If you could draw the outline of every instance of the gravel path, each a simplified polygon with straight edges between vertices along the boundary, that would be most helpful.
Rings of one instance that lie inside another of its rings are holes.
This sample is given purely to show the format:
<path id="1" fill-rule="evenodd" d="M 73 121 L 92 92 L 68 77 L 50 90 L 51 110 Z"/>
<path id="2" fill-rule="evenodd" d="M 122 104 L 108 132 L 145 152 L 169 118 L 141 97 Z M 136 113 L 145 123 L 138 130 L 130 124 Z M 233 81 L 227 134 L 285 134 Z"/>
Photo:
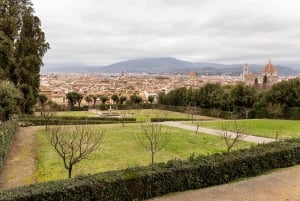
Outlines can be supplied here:
<path id="1" fill-rule="evenodd" d="M 0 188 L 9 188 L 27 184 L 33 183 L 35 182 L 36 160 L 35 144 L 36 134 L 37 127 L 21 127 L 17 132 L 13 143 L 7 157 L 6 162 L 0 174 Z"/>
<path id="2" fill-rule="evenodd" d="M 260 137 L 243 134 L 242 138 L 241 139 L 245 141 L 259 143 L 268 143 L 276 140 L 273 140 L 275 139 Z M 196 126 L 188 125 L 184 124 L 180 122 L 174 121 L 169 121 L 165 122 L 161 122 L 161 124 L 174 127 L 180 128 L 188 130 L 195 131 L 196 133 L 197 128 Z M 211 128 L 198 127 L 198 132 L 202 132 L 208 134 L 220 136 L 222 135 L 222 131 L 221 130 L 209 129 Z M 234 138 L 236 134 L 232 132 L 228 132 L 229 136 L 231 136 Z"/>
<path id="3" fill-rule="evenodd" d="M 280 169 L 274 172 L 267 175 L 264 175 L 238 182 L 217 186 L 197 190 L 193 190 L 182 192 L 173 193 L 160 197 L 154 198 L 147 201 L 300 201 L 300 166 L 296 166 L 290 168 Z"/>

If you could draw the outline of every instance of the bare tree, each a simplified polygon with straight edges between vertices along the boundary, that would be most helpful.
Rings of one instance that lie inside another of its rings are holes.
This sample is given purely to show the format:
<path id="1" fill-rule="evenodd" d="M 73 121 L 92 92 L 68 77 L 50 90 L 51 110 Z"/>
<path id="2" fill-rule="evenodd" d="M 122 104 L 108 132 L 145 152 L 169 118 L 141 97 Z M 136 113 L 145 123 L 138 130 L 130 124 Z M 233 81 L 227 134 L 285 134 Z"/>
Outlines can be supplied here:
<path id="1" fill-rule="evenodd" d="M 242 134 L 244 130 L 244 125 L 239 125 L 236 119 L 232 120 L 234 121 L 224 121 L 222 124 L 222 133 L 220 134 L 221 136 L 224 140 L 227 147 L 227 153 L 229 153 L 232 148 L 236 145 L 241 138 L 243 138 L 243 134 Z M 231 123 L 232 122 L 234 123 Z M 231 125 L 233 126 L 230 126 Z M 230 130 L 232 131 L 229 131 Z"/>
<path id="2" fill-rule="evenodd" d="M 198 109 L 197 108 L 197 107 L 192 104 L 190 104 L 186 107 L 185 112 L 188 113 L 190 116 L 191 114 L 192 120 L 192 124 L 194 121 L 194 115 L 197 114 Z"/>
<path id="3" fill-rule="evenodd" d="M 170 135 L 170 129 L 163 129 L 161 124 L 155 124 L 151 122 L 147 122 L 149 123 L 145 123 L 141 124 L 141 128 L 142 132 L 136 136 L 139 142 L 145 149 L 146 150 L 151 152 L 151 163 L 153 168 L 155 154 L 161 150 L 169 143 Z"/>
<path id="4" fill-rule="evenodd" d="M 47 105 L 43 108 L 45 108 L 43 113 L 43 117 L 46 131 L 48 130 L 49 123 L 56 115 L 56 111 L 53 109 L 52 109 L 50 105 Z"/>
<path id="5" fill-rule="evenodd" d="M 279 114 L 280 116 L 283 112 L 284 106 L 284 104 L 278 103 L 268 103 L 267 106 L 267 110 L 269 113 L 274 115 L 274 119 L 276 119 Z"/>
<path id="6" fill-rule="evenodd" d="M 98 149 L 102 142 L 105 134 L 105 130 L 101 130 L 93 128 L 93 129 L 85 125 L 81 126 L 76 126 L 73 129 L 69 127 L 67 128 L 60 125 L 56 125 L 47 131 L 47 135 L 50 143 L 55 149 L 61 159 L 63 160 L 65 169 L 69 170 L 68 171 L 68 178 L 71 178 L 73 166 L 78 163 L 82 160 L 87 158 L 89 154 L 93 152 Z"/>

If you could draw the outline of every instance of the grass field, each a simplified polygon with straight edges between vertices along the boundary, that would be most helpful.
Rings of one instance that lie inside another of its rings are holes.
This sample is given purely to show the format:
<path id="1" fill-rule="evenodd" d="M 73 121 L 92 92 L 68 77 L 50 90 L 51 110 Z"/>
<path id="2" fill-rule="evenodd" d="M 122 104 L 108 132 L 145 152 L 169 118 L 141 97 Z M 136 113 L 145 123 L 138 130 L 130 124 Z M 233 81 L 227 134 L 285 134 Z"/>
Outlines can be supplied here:
<path id="1" fill-rule="evenodd" d="M 275 138 L 276 132 L 278 132 L 278 138 L 281 139 L 285 139 L 295 137 L 300 137 L 300 121 L 298 120 L 281 120 L 259 119 L 255 119 L 253 120 L 238 120 L 237 122 L 239 126 L 243 128 L 243 132 L 247 134 L 258 136 L 273 138 Z M 205 121 L 207 122 L 200 122 L 199 126 L 206 127 L 216 129 L 222 129 L 222 125 L 225 121 L 213 121 L 209 122 Z M 233 121 L 230 122 L 226 121 L 226 122 L 230 123 L 227 125 L 233 125 Z M 233 130 L 230 127 L 229 128 L 229 130 Z"/>
<path id="2" fill-rule="evenodd" d="M 188 119 L 192 119 L 192 117 L 190 114 L 175 112 L 163 110 L 153 109 L 143 109 L 139 110 L 117 110 L 115 111 L 123 114 L 127 117 L 136 117 L 137 119 L 137 121 L 144 121 L 149 119 L 150 118 L 164 118 L 177 119 L 181 119 L 185 118 Z M 208 120 L 213 118 L 196 115 L 194 115 L 193 119 L 197 119 Z"/>
<path id="3" fill-rule="evenodd" d="M 151 158 L 150 153 L 145 150 L 137 140 L 135 136 L 141 132 L 141 124 L 131 124 L 129 125 L 125 125 L 125 129 L 120 125 L 102 125 L 101 128 L 106 128 L 106 133 L 104 141 L 100 149 L 96 152 L 90 155 L 89 160 L 84 160 L 74 166 L 73 175 L 87 174 L 100 172 L 104 171 L 121 169 L 129 167 L 144 165 L 149 165 Z M 155 159 L 156 162 L 161 162 L 176 158 L 188 158 L 192 153 L 197 154 L 210 154 L 218 152 L 222 152 L 226 150 L 225 143 L 220 137 L 216 136 L 201 134 L 197 134 L 196 136 L 194 132 L 174 128 L 171 128 L 171 132 L 169 144 L 162 150 L 156 154 Z M 62 160 L 58 156 L 54 149 L 49 144 L 45 135 L 44 131 L 41 130 L 37 136 L 37 145 L 38 169 L 36 176 L 39 182 L 67 178 L 67 171 L 64 169 Z M 251 146 L 251 144 L 246 142 L 240 141 L 235 148 L 245 148 Z"/>

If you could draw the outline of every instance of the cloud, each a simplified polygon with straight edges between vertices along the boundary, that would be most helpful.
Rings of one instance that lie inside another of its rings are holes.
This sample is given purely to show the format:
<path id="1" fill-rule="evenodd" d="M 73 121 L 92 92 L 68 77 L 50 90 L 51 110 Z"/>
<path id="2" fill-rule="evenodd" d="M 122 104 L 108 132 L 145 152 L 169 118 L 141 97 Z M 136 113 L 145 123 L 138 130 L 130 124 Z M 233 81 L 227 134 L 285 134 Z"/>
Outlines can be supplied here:
<path id="1" fill-rule="evenodd" d="M 122 60 L 144 57 L 169 56 L 196 61 L 204 61 L 234 63 L 242 61 L 250 62 L 264 62 L 270 58 L 280 61 L 289 59 L 296 60 L 296 52 L 300 51 L 300 42 L 298 38 L 300 30 L 297 26 L 300 19 L 300 3 L 295 0 L 274 0 L 270 1 L 248 0 L 203 0 L 199 1 L 191 0 L 101 0 L 72 1 L 68 0 L 33 0 L 36 13 L 42 20 L 42 27 L 51 46 L 51 50 L 46 54 L 44 63 L 79 63 L 89 65 L 103 65 Z"/>

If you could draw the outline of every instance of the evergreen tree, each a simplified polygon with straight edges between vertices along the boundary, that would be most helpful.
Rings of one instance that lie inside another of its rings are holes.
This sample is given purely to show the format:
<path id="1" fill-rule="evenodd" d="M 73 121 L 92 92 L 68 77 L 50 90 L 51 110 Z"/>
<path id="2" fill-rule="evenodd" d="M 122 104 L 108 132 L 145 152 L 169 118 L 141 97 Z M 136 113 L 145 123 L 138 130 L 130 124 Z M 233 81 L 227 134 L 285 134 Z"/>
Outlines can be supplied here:
<path id="1" fill-rule="evenodd" d="M 0 77 L 11 81 L 22 91 L 25 99 L 23 106 L 21 108 L 24 112 L 29 113 L 33 111 L 32 109 L 38 98 L 38 90 L 40 82 L 40 75 L 39 77 L 40 68 L 43 64 L 42 59 L 44 55 L 49 48 L 49 44 L 45 40 L 45 35 L 41 28 L 41 23 L 38 17 L 34 15 L 34 11 L 30 0 L 0 0 L 0 73 Z"/>

